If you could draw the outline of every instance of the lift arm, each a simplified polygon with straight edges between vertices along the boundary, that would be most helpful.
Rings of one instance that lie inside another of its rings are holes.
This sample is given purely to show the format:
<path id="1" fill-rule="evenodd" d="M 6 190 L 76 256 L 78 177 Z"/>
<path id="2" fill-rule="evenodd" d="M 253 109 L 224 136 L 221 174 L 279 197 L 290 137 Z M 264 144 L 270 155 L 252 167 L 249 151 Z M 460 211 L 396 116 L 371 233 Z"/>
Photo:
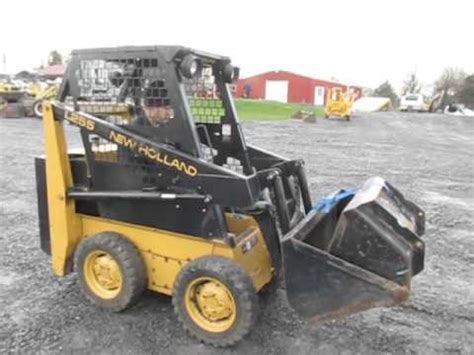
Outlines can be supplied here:
<path id="1" fill-rule="evenodd" d="M 47 193 L 51 246 L 52 266 L 54 273 L 59 276 L 64 276 L 67 272 L 68 267 L 67 263 L 81 234 L 80 225 L 75 210 L 74 200 L 67 198 L 67 190 L 73 186 L 71 167 L 68 158 L 63 122 L 55 119 L 51 103 L 45 101 L 43 118 L 46 162 L 46 171 Z"/>

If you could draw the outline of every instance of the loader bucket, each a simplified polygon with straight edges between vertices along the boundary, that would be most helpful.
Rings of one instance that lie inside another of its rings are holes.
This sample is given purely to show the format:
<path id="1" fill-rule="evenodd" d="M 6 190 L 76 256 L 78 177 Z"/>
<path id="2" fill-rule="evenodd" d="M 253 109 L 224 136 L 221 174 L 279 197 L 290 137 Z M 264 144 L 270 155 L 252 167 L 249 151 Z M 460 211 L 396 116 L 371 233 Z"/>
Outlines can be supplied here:
<path id="1" fill-rule="evenodd" d="M 381 178 L 373 178 L 366 181 L 359 190 L 351 192 L 343 191 L 324 199 L 281 240 L 287 297 L 292 308 L 303 317 L 321 321 L 341 317 L 370 308 L 397 304 L 407 299 L 409 295 L 411 277 L 423 270 L 424 257 L 424 242 L 418 237 L 424 233 L 424 213 L 414 204 L 403 197 L 402 194 Z"/>

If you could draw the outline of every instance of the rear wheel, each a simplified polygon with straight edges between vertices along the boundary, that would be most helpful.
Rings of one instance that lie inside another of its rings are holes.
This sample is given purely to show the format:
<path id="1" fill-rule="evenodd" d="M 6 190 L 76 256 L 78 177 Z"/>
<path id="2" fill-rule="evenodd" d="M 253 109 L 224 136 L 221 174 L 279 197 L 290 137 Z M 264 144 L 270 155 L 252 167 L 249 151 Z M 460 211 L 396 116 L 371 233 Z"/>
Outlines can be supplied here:
<path id="1" fill-rule="evenodd" d="M 122 311 L 136 301 L 146 287 L 146 272 L 144 263 L 139 252 L 133 244 L 124 237 L 115 233 L 102 233 L 86 238 L 81 242 L 76 250 L 74 262 L 82 291 L 89 300 L 101 307 L 117 312 Z"/>
<path id="2" fill-rule="evenodd" d="M 36 100 L 33 105 L 33 109 L 34 113 L 37 118 L 42 118 L 43 116 L 43 100 Z"/>
<path id="3" fill-rule="evenodd" d="M 176 279 L 173 294 L 173 303 L 175 312 L 183 326 L 188 332 L 199 340 L 215 346 L 231 346 L 243 338 L 250 330 L 257 318 L 258 312 L 258 296 L 250 278 L 242 267 L 231 260 L 216 256 L 209 256 L 197 259 L 187 264 Z"/>

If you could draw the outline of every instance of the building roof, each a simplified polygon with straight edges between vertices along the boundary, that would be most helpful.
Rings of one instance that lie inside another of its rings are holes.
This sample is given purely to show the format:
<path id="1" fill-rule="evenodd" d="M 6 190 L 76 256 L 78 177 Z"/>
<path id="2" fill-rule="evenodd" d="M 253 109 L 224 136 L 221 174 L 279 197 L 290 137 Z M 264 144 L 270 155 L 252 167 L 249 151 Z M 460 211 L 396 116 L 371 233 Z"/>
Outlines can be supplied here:
<path id="1" fill-rule="evenodd" d="M 306 80 L 317 81 L 321 83 L 323 83 L 341 86 L 341 85 L 346 86 L 348 85 L 346 84 L 338 81 L 315 78 L 309 76 L 303 75 L 288 71 L 282 70 L 280 70 L 276 71 L 270 71 L 254 75 L 249 77 L 239 79 L 245 81 L 249 79 L 257 78 L 263 76 L 268 76 L 281 74 L 284 75 L 295 76 Z M 354 87 L 358 87 L 360 86 L 353 85 L 349 85 L 348 86 Z"/>
<path id="2" fill-rule="evenodd" d="M 66 66 L 62 64 L 58 64 L 56 65 L 51 65 L 46 67 L 39 71 L 41 76 L 55 77 L 59 77 L 64 75 L 66 68 Z"/>

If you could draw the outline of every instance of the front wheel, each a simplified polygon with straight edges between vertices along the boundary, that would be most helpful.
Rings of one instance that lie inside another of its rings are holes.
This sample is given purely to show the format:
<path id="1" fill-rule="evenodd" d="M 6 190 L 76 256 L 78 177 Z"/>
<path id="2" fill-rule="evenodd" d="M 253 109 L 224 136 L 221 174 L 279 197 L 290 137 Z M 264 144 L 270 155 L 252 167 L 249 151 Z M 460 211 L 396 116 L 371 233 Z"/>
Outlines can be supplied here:
<path id="1" fill-rule="evenodd" d="M 232 260 L 216 256 L 206 256 L 190 262 L 184 267 L 176 279 L 173 294 L 173 303 L 175 312 L 183 326 L 190 334 L 199 340 L 212 345 L 224 347 L 233 345 L 244 337 L 250 330 L 256 321 L 258 313 L 258 299 L 256 291 L 250 278 L 244 269 Z"/>

